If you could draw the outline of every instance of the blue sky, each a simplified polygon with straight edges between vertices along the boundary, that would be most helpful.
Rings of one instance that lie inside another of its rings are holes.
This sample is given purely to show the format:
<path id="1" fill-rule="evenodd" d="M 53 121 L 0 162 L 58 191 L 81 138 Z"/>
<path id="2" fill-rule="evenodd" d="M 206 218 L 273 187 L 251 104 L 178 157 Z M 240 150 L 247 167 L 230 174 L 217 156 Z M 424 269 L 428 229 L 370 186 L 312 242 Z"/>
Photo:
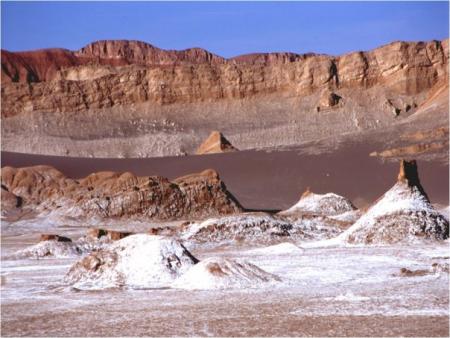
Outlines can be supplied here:
<path id="1" fill-rule="evenodd" d="M 9 2 L 1 1 L 1 28 L 2 48 L 14 51 L 54 47 L 60 47 L 75 50 L 95 40 L 110 39 L 123 39 L 142 40 L 164 49 L 182 49 L 192 47 L 201 47 L 220 55 L 227 57 L 253 52 L 291 51 L 299 53 L 316 52 L 335 55 L 356 50 L 368 50 L 395 40 L 417 41 L 447 38 L 449 29 L 448 2 L 251 2 L 61 2 Z"/>

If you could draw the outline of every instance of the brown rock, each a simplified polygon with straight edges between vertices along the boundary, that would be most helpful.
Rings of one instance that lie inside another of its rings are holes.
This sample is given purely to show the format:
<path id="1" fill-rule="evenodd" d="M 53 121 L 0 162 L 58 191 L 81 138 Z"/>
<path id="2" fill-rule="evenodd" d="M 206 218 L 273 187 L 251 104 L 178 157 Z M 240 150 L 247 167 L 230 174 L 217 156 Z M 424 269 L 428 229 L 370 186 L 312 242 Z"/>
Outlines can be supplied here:
<path id="1" fill-rule="evenodd" d="M 178 232 L 178 228 L 176 227 L 171 227 L 165 226 L 167 227 L 162 227 L 152 228 L 147 232 L 152 235 L 168 236 L 172 236 Z"/>
<path id="2" fill-rule="evenodd" d="M 98 239 L 102 237 L 107 235 L 108 231 L 103 229 L 93 228 L 87 230 L 87 236 L 92 237 L 90 238 Z"/>
<path id="3" fill-rule="evenodd" d="M 307 187 L 305 191 L 302 193 L 301 198 L 304 198 L 312 194 L 312 192 L 310 188 L 311 187 Z"/>
<path id="4" fill-rule="evenodd" d="M 105 236 L 111 240 L 115 241 L 126 237 L 133 234 L 132 232 L 124 232 L 120 231 L 108 230 L 96 228 L 92 228 L 87 230 L 87 236 L 96 239 L 98 239 Z"/>
<path id="5" fill-rule="evenodd" d="M 53 234 L 41 234 L 40 237 L 40 242 L 45 241 L 49 241 L 66 242 L 72 242 L 72 240 L 71 239 L 66 237 Z"/>
<path id="6" fill-rule="evenodd" d="M 342 103 L 342 97 L 333 92 L 328 91 L 330 90 L 326 90 L 322 93 L 318 103 L 317 110 L 318 111 L 319 111 L 324 108 L 327 109 L 327 108 L 331 108 L 337 106 L 341 101 Z"/>
<path id="7" fill-rule="evenodd" d="M 400 168 L 397 180 L 402 183 L 406 183 L 410 187 L 416 187 L 429 203 L 428 197 L 420 182 L 418 173 L 417 164 L 415 160 L 408 161 L 406 160 L 400 160 Z"/>
<path id="8" fill-rule="evenodd" d="M 109 230 L 108 233 L 109 240 L 110 239 L 114 241 L 119 240 L 133 234 L 134 233 L 128 232 L 115 231 Z"/>
<path id="9" fill-rule="evenodd" d="M 164 50 L 153 46 L 147 43 L 139 41 L 117 40 L 103 40 L 89 44 L 73 54 L 82 58 L 115 59 L 121 59 L 131 64 L 154 65 L 169 65 L 181 63 L 195 64 L 206 63 L 224 63 L 224 59 L 205 50 L 200 48 L 192 48 L 180 51 L 170 50 Z"/>
<path id="10" fill-rule="evenodd" d="M 148 232 L 149 234 L 154 235 L 158 235 L 160 232 L 160 228 L 151 228 Z"/>
<path id="11" fill-rule="evenodd" d="M 265 65 L 277 63 L 281 63 L 283 64 L 292 62 L 303 61 L 308 57 L 314 54 L 307 54 L 303 55 L 292 53 L 250 53 L 252 54 L 247 54 L 234 57 L 229 60 L 239 64 L 261 64 Z"/>
<path id="12" fill-rule="evenodd" d="M 429 272 L 431 271 L 422 269 L 418 270 L 412 270 L 405 268 L 401 268 L 400 271 L 400 276 L 403 277 L 410 277 L 423 276 L 429 274 L 431 273 Z"/>
<path id="13" fill-rule="evenodd" d="M 213 131 L 203 143 L 199 147 L 195 153 L 199 155 L 204 154 L 218 153 L 229 152 L 238 150 L 225 138 L 221 132 L 217 131 Z"/>
<path id="14" fill-rule="evenodd" d="M 8 167 L 3 167 L 1 170 L 1 180 L 3 187 L 11 193 L 21 198 L 24 203 L 40 204 L 42 202 L 52 200 L 58 195 L 62 195 L 62 190 L 70 191 L 77 186 L 75 181 L 67 178 L 60 172 L 54 168 L 49 166 L 35 166 L 33 167 L 16 168 Z"/>
<path id="15" fill-rule="evenodd" d="M 51 81 L 58 77 L 58 72 L 68 68 L 93 64 L 97 66 L 105 65 L 116 66 L 122 66 L 130 64 L 143 65 L 161 65 L 182 63 L 195 64 L 208 62 L 215 63 L 222 63 L 225 59 L 199 48 L 193 48 L 180 51 L 166 51 L 140 41 L 111 40 L 94 42 L 75 52 L 63 49 L 44 49 L 26 52 L 10 52 L 2 49 L 2 82 L 24 82 L 29 83 L 45 81 Z"/>
<path id="16" fill-rule="evenodd" d="M 56 210 L 63 214 L 67 212 L 84 215 L 97 215 L 105 217 L 116 217 L 138 215 L 149 218 L 170 219 L 185 217 L 197 217 L 226 214 L 242 211 L 240 204 L 227 190 L 216 171 L 209 169 L 197 174 L 193 174 L 178 178 L 171 182 L 165 178 L 156 176 L 146 177 L 138 177 L 130 173 L 101 172 L 92 174 L 83 179 L 77 180 L 68 179 L 60 172 L 51 167 L 43 166 L 21 168 L 3 167 L 1 173 L 2 185 L 10 192 L 23 199 L 24 203 L 40 210 Z M 91 229 L 89 235 L 97 239 L 105 234 L 103 229 Z M 112 238 L 121 238 L 126 234 L 118 233 L 111 233 Z"/>
<path id="17" fill-rule="evenodd" d="M 2 214 L 11 210 L 13 210 L 21 207 L 22 203 L 22 198 L 13 194 L 13 193 L 9 192 L 7 188 L 6 187 L 2 185 L 1 188 L 1 206 Z"/>

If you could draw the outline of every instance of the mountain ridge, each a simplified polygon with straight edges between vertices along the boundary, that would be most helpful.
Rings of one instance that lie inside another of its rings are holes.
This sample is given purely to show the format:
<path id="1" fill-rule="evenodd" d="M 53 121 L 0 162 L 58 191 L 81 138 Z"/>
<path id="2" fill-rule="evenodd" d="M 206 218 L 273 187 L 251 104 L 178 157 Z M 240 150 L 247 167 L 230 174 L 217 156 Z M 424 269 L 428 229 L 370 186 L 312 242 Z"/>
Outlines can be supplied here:
<path id="1" fill-rule="evenodd" d="M 367 54 L 376 50 L 399 44 L 424 44 L 433 42 L 439 44 L 448 45 L 449 38 L 443 40 L 417 41 L 394 41 L 366 51 L 359 50 L 351 51 L 337 55 L 310 52 L 298 53 L 286 51 L 276 52 L 253 52 L 241 54 L 227 58 L 220 56 L 200 47 L 194 47 L 183 49 L 163 49 L 147 42 L 136 40 L 98 40 L 84 46 L 77 50 L 56 47 L 22 51 L 11 51 L 1 48 L 2 58 L 2 80 L 4 75 L 14 80 L 7 63 L 16 63 L 26 62 L 28 67 L 32 67 L 36 59 L 42 59 L 43 54 L 55 62 L 55 68 L 85 65 L 94 62 L 114 65 L 137 64 L 146 65 L 157 64 L 161 65 L 166 64 L 188 63 L 193 64 L 205 63 L 220 64 L 228 63 L 259 64 L 267 64 L 280 61 L 284 63 L 302 61 L 310 57 L 321 57 L 338 58 L 354 54 Z M 32 77 L 28 76 L 26 80 L 30 82 L 48 81 L 54 78 L 43 76 L 39 77 L 36 73 Z M 64 57 L 65 61 L 57 58 Z M 23 81 L 19 74 L 19 81 Z"/>

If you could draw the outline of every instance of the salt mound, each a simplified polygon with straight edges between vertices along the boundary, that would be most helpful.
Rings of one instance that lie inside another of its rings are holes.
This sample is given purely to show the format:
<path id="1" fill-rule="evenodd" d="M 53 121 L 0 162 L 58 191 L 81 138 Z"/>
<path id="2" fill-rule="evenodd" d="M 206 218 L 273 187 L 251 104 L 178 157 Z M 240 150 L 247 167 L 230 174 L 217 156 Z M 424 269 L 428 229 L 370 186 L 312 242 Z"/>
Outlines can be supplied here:
<path id="1" fill-rule="evenodd" d="M 439 212 L 435 210 L 431 204 L 418 179 L 417 168 L 415 161 L 407 162 L 402 160 L 398 182 L 387 192 L 352 226 L 338 237 L 348 243 L 379 244 L 388 244 L 402 242 L 408 242 L 413 243 L 424 238 L 429 239 L 442 240 L 448 238 L 449 234 L 449 223 Z"/>
<path id="2" fill-rule="evenodd" d="M 48 257 L 62 258 L 69 257 L 78 256 L 82 254 L 83 250 L 76 243 L 70 242 L 65 242 L 50 240 L 40 242 L 37 244 L 16 252 L 9 258 L 18 259 L 24 259 L 29 258 L 36 259 Z"/>
<path id="3" fill-rule="evenodd" d="M 77 288 L 84 289 L 96 289 L 125 286 L 144 288 L 155 288 L 167 286 L 175 279 L 198 261 L 195 257 L 193 257 L 179 241 L 173 239 L 145 234 L 138 234 L 129 236 L 115 242 L 106 248 L 90 254 L 73 265 L 65 277 L 65 281 Z"/>
<path id="4" fill-rule="evenodd" d="M 271 274 L 248 262 L 242 262 L 234 260 L 222 258 L 208 258 L 198 263 L 192 267 L 183 275 L 172 284 L 172 287 L 186 289 L 218 289 L 241 288 L 249 288 L 260 287 L 268 283 L 273 283 L 281 280 L 278 276 Z"/>
<path id="5" fill-rule="evenodd" d="M 346 198 L 342 196 L 333 193 L 321 194 L 316 194 L 311 192 L 308 187 L 308 190 L 304 192 L 299 201 L 295 205 L 288 209 L 284 211 L 280 212 L 280 214 L 307 213 L 311 213 L 329 216 L 337 215 L 342 214 L 346 212 L 352 211 L 356 209 L 350 201 Z"/>

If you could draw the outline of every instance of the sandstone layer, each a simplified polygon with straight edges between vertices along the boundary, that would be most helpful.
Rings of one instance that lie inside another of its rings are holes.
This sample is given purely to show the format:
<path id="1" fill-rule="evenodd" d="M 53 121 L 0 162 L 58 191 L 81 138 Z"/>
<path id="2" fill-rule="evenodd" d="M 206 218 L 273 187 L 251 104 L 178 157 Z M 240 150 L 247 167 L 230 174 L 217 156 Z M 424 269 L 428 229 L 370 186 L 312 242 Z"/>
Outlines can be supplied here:
<path id="1" fill-rule="evenodd" d="M 57 49 L 14 53 L 2 50 L 2 145 L 5 150 L 31 153 L 103 157 L 138 157 L 176 155 L 193 152 L 211 130 L 220 129 L 238 149 L 296 144 L 351 132 L 361 132 L 392 126 L 426 109 L 430 126 L 439 127 L 449 119 L 438 121 L 434 116 L 436 109 L 443 107 L 445 115 L 449 114 L 445 102 L 439 108 L 432 104 L 443 96 L 448 106 L 448 95 L 444 89 L 448 81 L 448 40 L 424 42 L 395 42 L 367 52 L 354 52 L 339 56 L 285 53 L 253 54 L 227 59 L 197 48 L 180 51 L 166 51 L 142 42 L 130 41 L 102 41 L 91 44 L 77 51 L 70 51 Z"/>
<path id="2" fill-rule="evenodd" d="M 215 170 L 206 170 L 200 173 L 177 178 L 172 182 L 165 178 L 156 176 L 138 177 L 131 173 L 99 172 L 78 180 L 68 178 L 56 169 L 46 166 L 36 166 L 23 168 L 4 167 L 1 171 L 2 186 L 10 193 L 21 198 L 25 207 L 39 211 L 51 211 L 68 216 L 84 216 L 88 215 L 104 217 L 115 217 L 139 215 L 141 217 L 161 219 L 171 219 L 187 217 L 197 217 L 226 214 L 242 211 L 242 207 L 226 188 Z M 108 236 L 113 239 L 122 237 L 126 234 L 109 233 Z"/>

